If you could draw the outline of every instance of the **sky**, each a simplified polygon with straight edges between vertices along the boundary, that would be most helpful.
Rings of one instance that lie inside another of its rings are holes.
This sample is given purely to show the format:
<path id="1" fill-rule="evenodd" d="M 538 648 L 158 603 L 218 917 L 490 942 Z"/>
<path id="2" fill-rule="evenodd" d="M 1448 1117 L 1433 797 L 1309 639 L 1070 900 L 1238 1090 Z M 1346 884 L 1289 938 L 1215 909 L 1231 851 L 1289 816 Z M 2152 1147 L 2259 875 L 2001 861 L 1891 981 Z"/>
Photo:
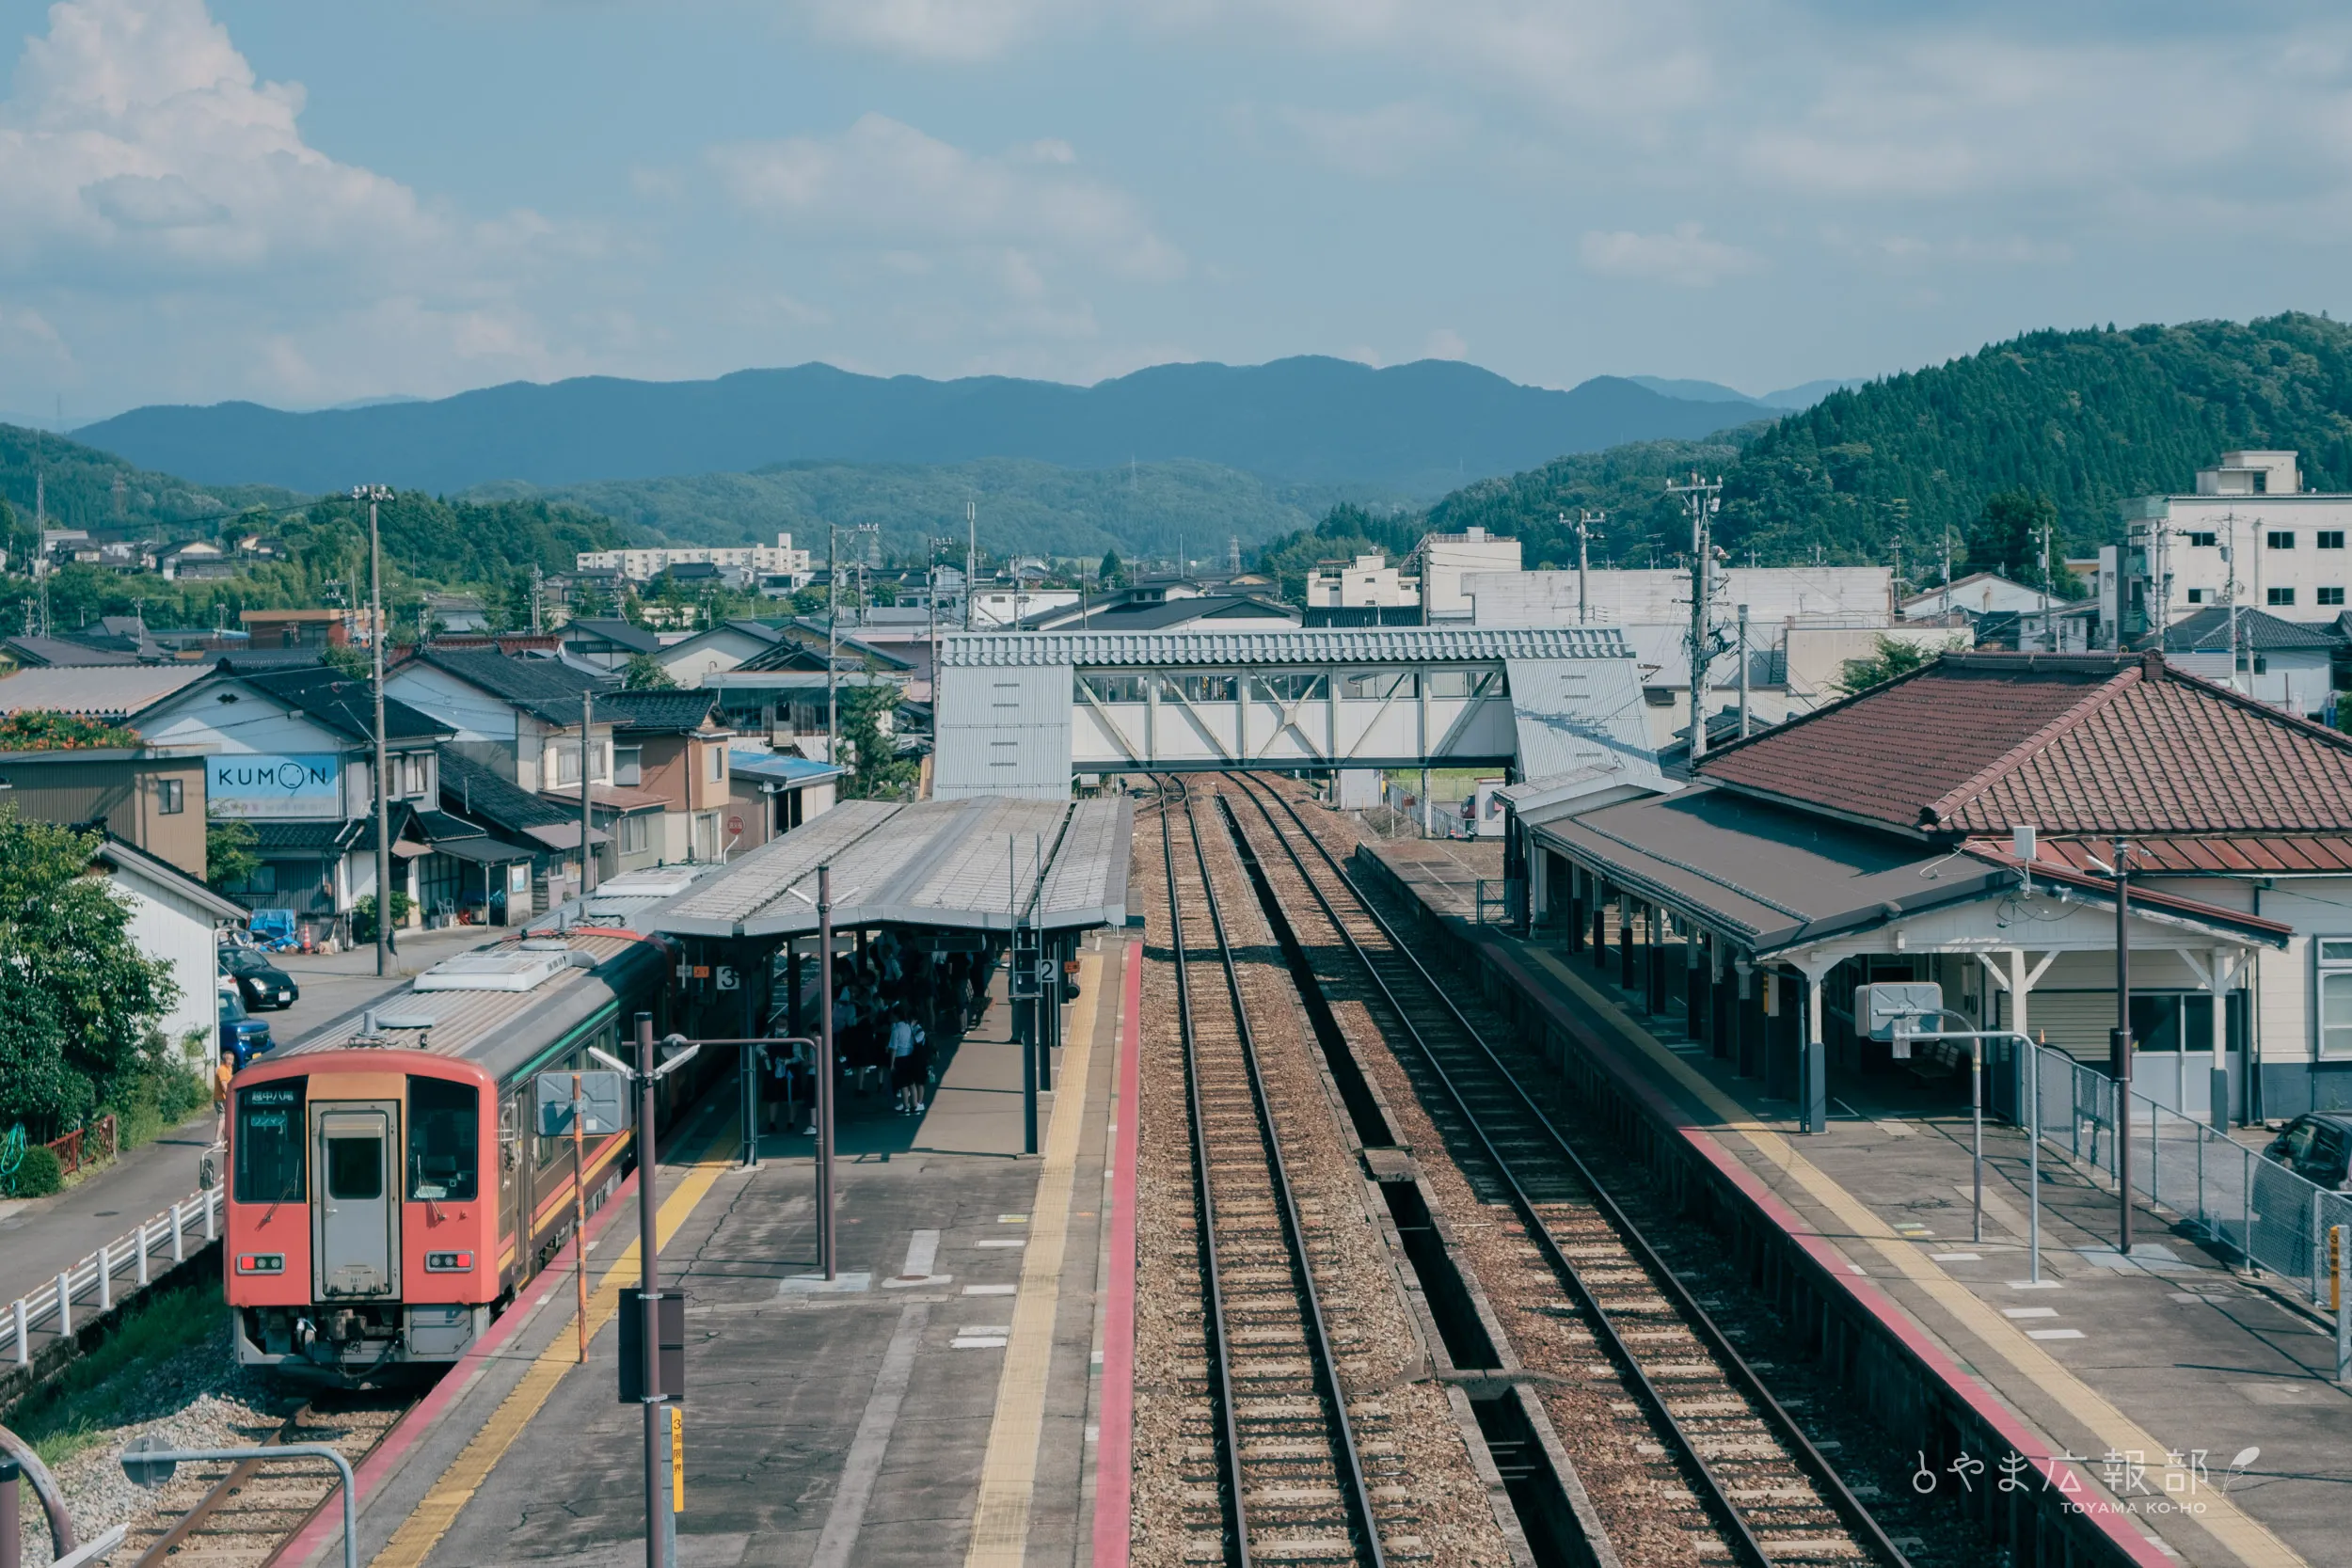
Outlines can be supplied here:
<path id="1" fill-rule="evenodd" d="M 248 399 L 290 408 L 594 373 L 671 380 L 816 359 L 875 373 L 1026 375 L 1086 383 L 1169 360 L 1468 358 L 1520 382 L 1564 388 L 1602 372 L 1708 378 L 1751 391 L 1926 365 L 2030 328 L 2352 309 L 2352 15 L 2340 6 L 2173 0 L 1871 4 L 1849 0 L 426 0 L 368 6 L 303 0 L 0 0 L 0 55 L 14 55 L 0 103 L 0 414 L 80 424 L 138 404 Z"/>

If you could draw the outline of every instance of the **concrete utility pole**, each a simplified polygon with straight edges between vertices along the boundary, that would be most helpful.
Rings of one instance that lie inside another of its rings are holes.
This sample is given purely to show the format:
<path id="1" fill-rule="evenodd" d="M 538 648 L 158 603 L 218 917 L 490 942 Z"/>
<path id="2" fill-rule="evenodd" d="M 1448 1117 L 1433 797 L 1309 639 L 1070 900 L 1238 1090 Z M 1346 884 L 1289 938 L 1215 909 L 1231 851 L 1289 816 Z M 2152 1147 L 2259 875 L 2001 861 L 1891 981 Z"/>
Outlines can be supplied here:
<path id="1" fill-rule="evenodd" d="M 2132 1251 L 2133 1216 L 2130 1180 L 2132 1049 L 2130 1006 L 2128 841 L 2120 836 L 2113 841 L 2116 919 L 2116 961 L 2117 1025 L 2111 1036 L 2111 1069 L 2116 1103 L 2115 1145 L 2119 1208 L 2119 1258 L 2128 1259 Z"/>
<path id="2" fill-rule="evenodd" d="M 581 850 L 581 881 L 580 894 L 583 899 L 596 886 L 596 864 L 591 838 L 593 824 L 591 781 L 591 755 L 590 736 L 593 720 L 593 688 L 582 690 L 582 730 L 579 752 L 580 763 L 580 799 Z"/>
<path id="3" fill-rule="evenodd" d="M 2230 658 L 2229 687 L 2234 691 L 2240 690 L 2236 548 L 2236 520 L 2233 508 L 2222 520 L 2227 531 L 2223 546 L 2223 553 L 2226 576 L 2225 595 L 2227 605 L 2228 648 Z M 2124 611 L 2121 576 L 2119 571 L 2118 604 L 2119 651 L 2122 646 L 2121 628 Z"/>
<path id="4" fill-rule="evenodd" d="M 975 498 L 967 497 L 967 549 L 963 590 L 964 597 L 964 628 L 967 632 L 974 629 L 973 611 L 973 597 L 977 578 L 977 505 Z"/>
<path id="5" fill-rule="evenodd" d="M 1745 739 L 1750 734 L 1749 606 L 1740 603 L 1738 607 L 1739 657 L 1738 693 L 1739 738 Z"/>
<path id="6" fill-rule="evenodd" d="M 1691 704 L 1690 759 L 1694 765 L 1707 751 L 1706 714 L 1708 678 L 1711 664 L 1710 600 L 1712 554 L 1711 520 L 1720 508 L 1721 478 L 1703 483 L 1695 470 L 1687 483 L 1668 481 L 1667 491 L 1688 508 L 1692 518 L 1691 576 L 1692 605 L 1689 648 Z"/>
<path id="7" fill-rule="evenodd" d="M 354 489 L 354 499 L 365 499 L 369 506 L 371 584 L 369 640 L 372 650 L 375 824 L 376 974 L 388 977 L 393 952 L 389 821 L 388 747 L 386 730 L 384 623 L 383 615 L 379 504 L 393 496 L 389 487 L 363 484 Z"/>
<path id="8" fill-rule="evenodd" d="M 2047 651 L 2056 651 L 2055 630 L 2050 620 L 2050 583 L 2052 527 L 2046 519 L 2040 530 L 2041 610 L 2042 634 Z"/>
<path id="9" fill-rule="evenodd" d="M 1581 510 L 1577 528 L 1579 542 L 1579 624 L 1586 624 L 1589 620 L 1589 537 L 1591 529 L 1606 522 L 1606 512 L 1589 513 Z"/>

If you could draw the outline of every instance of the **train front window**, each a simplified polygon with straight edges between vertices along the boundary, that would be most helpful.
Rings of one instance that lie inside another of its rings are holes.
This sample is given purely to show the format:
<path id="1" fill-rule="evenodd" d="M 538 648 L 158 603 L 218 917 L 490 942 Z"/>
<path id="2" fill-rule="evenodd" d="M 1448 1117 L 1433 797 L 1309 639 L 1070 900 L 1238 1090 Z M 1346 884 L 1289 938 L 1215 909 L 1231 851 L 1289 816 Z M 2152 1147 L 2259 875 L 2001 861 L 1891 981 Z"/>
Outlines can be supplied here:
<path id="1" fill-rule="evenodd" d="M 479 1095 L 475 1085 L 414 1075 L 408 1079 L 408 1197 L 415 1201 L 469 1201 L 477 1196 Z"/>
<path id="2" fill-rule="evenodd" d="M 234 1200 L 243 1203 L 305 1202 L 305 1109 L 307 1079 L 292 1078 L 238 1089 L 234 1151 Z"/>
<path id="3" fill-rule="evenodd" d="M 383 1139 L 372 1136 L 341 1135 L 326 1139 L 327 1189 L 330 1199 L 373 1200 L 383 1196 Z"/>

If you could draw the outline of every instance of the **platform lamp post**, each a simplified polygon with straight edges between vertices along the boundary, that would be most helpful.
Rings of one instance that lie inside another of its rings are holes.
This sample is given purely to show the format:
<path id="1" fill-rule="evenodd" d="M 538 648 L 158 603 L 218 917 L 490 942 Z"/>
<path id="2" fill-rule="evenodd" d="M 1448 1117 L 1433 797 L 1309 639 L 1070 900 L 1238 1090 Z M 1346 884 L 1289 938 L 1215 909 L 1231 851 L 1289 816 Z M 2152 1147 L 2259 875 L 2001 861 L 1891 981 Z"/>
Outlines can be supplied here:
<path id="1" fill-rule="evenodd" d="M 2118 1257 L 2128 1258 L 2132 1252 L 2133 1211 L 2130 1186 L 2132 1048 L 2130 1005 L 2128 841 L 2119 835 L 2113 842 L 2113 864 L 2106 868 L 2113 876 L 2115 892 L 2117 1024 L 2110 1034 L 2110 1071 L 2116 1109 L 2115 1142 L 2118 1199 Z"/>
<path id="2" fill-rule="evenodd" d="M 660 1366 L 657 1109 L 657 1088 L 660 1081 L 692 1058 L 699 1049 L 692 1046 L 657 1067 L 653 1061 L 656 1046 L 651 1013 L 641 1011 L 634 1017 L 638 1064 L 635 1068 L 596 1048 L 589 1047 L 589 1053 L 636 1085 L 640 1097 L 638 1135 L 641 1286 L 638 1293 L 643 1315 L 641 1400 L 644 1411 L 644 1471 L 646 1515 L 646 1568 L 664 1568 L 666 1510 L 662 1491 L 663 1433 L 660 1423 L 664 1402 Z"/>

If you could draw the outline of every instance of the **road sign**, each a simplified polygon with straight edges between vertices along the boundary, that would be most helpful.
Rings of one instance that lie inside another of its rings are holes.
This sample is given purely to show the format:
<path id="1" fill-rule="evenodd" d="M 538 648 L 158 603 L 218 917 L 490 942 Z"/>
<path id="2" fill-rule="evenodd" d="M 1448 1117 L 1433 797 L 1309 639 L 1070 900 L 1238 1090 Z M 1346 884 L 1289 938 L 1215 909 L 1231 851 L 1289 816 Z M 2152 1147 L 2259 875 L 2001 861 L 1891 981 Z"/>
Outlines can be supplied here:
<path id="1" fill-rule="evenodd" d="M 727 830 L 731 837 L 740 837 L 745 831 L 744 818 L 739 815 L 731 815 L 727 819 Z"/>
<path id="2" fill-rule="evenodd" d="M 628 1086 L 622 1073 L 606 1070 L 588 1070 L 578 1073 L 581 1131 L 585 1135 L 598 1135 L 627 1130 Z M 568 1136 L 572 1130 L 574 1073 L 564 1069 L 538 1073 L 534 1081 L 539 1130 L 542 1136 Z"/>

